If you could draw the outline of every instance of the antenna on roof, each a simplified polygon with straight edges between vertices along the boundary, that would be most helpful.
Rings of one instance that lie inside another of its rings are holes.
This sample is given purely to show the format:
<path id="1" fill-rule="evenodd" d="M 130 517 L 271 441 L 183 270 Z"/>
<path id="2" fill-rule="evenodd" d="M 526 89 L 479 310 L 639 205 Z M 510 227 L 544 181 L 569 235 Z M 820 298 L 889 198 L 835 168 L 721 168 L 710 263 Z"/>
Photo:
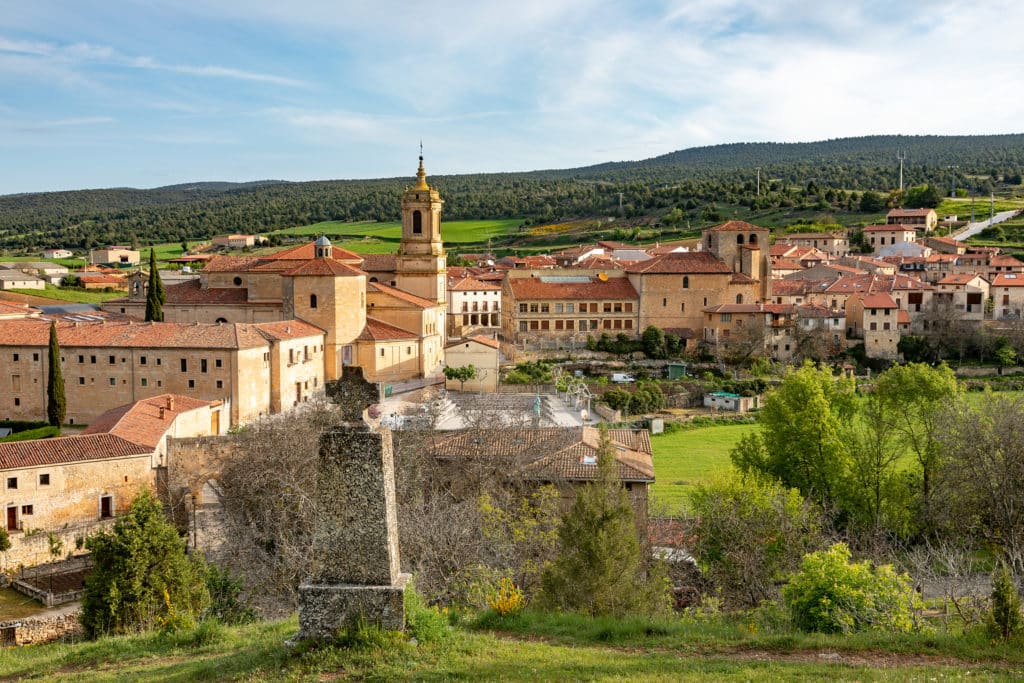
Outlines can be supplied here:
<path id="1" fill-rule="evenodd" d="M 900 163 L 899 178 L 899 189 L 902 194 L 904 187 L 903 170 L 905 157 L 906 159 L 905 151 L 898 151 L 897 158 Z"/>

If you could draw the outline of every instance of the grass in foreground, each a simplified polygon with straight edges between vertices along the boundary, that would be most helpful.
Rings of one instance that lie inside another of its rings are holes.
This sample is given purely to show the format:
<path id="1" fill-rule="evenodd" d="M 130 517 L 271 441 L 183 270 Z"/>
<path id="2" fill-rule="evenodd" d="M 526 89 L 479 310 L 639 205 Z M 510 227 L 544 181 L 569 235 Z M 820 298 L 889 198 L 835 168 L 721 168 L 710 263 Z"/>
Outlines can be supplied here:
<path id="1" fill-rule="evenodd" d="M 1024 673 L 1020 643 L 994 646 L 970 635 L 958 638 L 914 635 L 897 637 L 879 635 L 844 637 L 755 635 L 719 617 L 657 621 L 638 619 L 620 620 L 526 613 L 517 617 L 481 619 L 471 630 L 456 628 L 442 641 L 414 644 L 401 635 L 376 632 L 344 645 L 288 648 L 283 642 L 297 631 L 296 619 L 230 628 L 204 623 L 192 631 L 166 636 L 153 634 L 105 639 L 88 643 L 35 646 L 0 653 L 0 678 L 90 681 L 120 680 L 161 681 L 229 680 L 333 680 L 338 678 L 381 680 L 503 680 L 507 681 L 586 680 L 689 681 L 708 680 L 931 680 L 962 677 L 969 665 L 972 680 L 1012 680 Z"/>
<path id="2" fill-rule="evenodd" d="M 653 497 L 661 504 L 667 505 L 670 512 L 680 512 L 684 509 L 689 492 L 695 484 L 707 481 L 716 475 L 728 472 L 731 466 L 728 454 L 744 435 L 760 429 L 755 423 L 704 427 L 651 436 L 656 482 L 650 490 Z"/>

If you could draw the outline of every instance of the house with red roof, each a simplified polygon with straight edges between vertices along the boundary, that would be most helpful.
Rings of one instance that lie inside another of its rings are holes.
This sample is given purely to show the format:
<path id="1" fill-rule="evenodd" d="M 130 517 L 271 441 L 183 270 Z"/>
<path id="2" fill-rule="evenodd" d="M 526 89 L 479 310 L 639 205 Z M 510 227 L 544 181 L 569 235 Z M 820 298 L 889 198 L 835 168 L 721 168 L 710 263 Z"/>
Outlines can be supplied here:
<path id="1" fill-rule="evenodd" d="M 889 360 L 899 360 L 901 356 L 898 347 L 901 336 L 899 316 L 900 310 L 892 296 L 886 293 L 856 293 L 847 298 L 846 305 L 846 315 L 847 335 L 852 338 L 864 340 L 865 350 L 868 357 Z"/>

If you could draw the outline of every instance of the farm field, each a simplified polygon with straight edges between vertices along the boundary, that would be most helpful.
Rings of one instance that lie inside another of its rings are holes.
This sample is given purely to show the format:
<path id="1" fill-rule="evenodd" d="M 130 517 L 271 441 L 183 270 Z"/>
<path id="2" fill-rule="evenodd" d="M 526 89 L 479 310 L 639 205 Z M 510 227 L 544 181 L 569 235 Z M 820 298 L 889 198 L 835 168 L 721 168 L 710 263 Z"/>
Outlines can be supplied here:
<path id="1" fill-rule="evenodd" d="M 755 424 L 732 424 L 679 431 L 669 434 L 651 436 L 656 482 L 649 491 L 656 502 L 667 506 L 670 512 L 679 512 L 685 507 L 687 494 L 694 485 L 713 478 L 716 474 L 725 473 L 730 470 L 729 451 L 746 435 L 760 428 Z"/>
<path id="2" fill-rule="evenodd" d="M 342 238 L 358 239 L 366 237 L 379 240 L 384 244 L 392 244 L 391 251 L 395 250 L 401 235 L 401 224 L 397 222 L 379 222 L 369 221 L 353 222 L 327 221 L 310 225 L 278 230 L 270 234 L 313 237 L 323 234 L 333 239 L 337 237 Z M 523 222 L 519 217 L 509 219 L 448 221 L 442 221 L 442 238 L 446 244 L 477 243 L 485 243 L 489 239 L 501 238 L 514 233 Z"/>

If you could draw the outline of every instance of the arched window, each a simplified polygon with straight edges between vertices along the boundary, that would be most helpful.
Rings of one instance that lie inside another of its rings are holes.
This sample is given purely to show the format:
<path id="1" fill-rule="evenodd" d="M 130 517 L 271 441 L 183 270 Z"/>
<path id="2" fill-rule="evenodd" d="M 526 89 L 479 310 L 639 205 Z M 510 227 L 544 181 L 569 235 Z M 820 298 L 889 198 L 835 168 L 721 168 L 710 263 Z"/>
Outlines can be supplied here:
<path id="1" fill-rule="evenodd" d="M 215 322 L 218 323 L 226 323 L 228 322 L 226 318 L 220 317 L 218 318 L 217 318 Z"/>
<path id="2" fill-rule="evenodd" d="M 422 215 L 420 210 L 414 210 L 412 217 L 412 230 L 413 234 L 422 234 Z"/>
<path id="3" fill-rule="evenodd" d="M 311 309 L 316 309 L 318 304 L 317 299 L 317 295 L 315 294 L 311 294 L 310 297 L 310 303 L 309 305 Z"/>
<path id="4" fill-rule="evenodd" d="M 683 279 L 683 283 L 682 285 L 684 289 L 688 289 L 689 287 L 689 280 L 688 276 L 684 276 Z"/>
<path id="5" fill-rule="evenodd" d="M 737 294 L 736 297 L 736 304 L 742 304 L 743 302 L 743 295 L 741 294 Z"/>
<path id="6" fill-rule="evenodd" d="M 749 237 L 749 241 L 748 239 L 749 244 L 757 244 L 757 235 L 752 233 Z"/>
<path id="7" fill-rule="evenodd" d="M 742 234 L 738 234 L 736 240 L 738 245 L 740 245 L 744 244 L 744 238 Z"/>

